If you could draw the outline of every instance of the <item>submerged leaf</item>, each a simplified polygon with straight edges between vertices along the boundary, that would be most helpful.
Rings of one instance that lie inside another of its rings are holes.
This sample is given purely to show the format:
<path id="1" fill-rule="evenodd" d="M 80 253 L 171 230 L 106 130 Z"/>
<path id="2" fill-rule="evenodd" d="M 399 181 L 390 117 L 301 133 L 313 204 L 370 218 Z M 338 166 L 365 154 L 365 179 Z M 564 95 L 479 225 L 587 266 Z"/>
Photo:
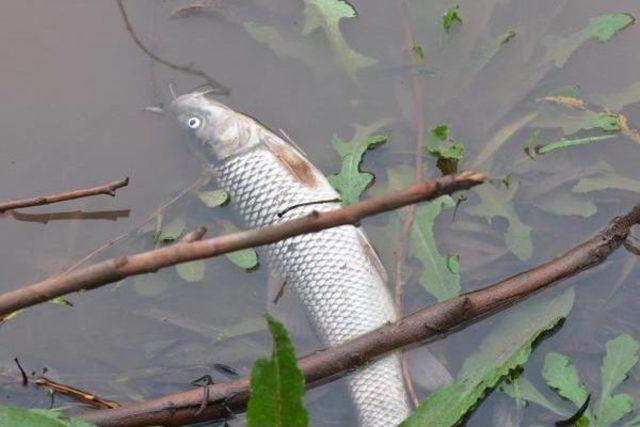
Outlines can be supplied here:
<path id="1" fill-rule="evenodd" d="M 422 46 L 416 43 L 412 48 L 412 51 L 417 60 L 421 62 L 424 61 L 424 52 Z"/>
<path id="2" fill-rule="evenodd" d="M 635 22 L 635 18 L 630 14 L 623 13 L 621 14 L 603 15 L 591 19 L 587 27 L 578 32 L 566 37 L 548 36 L 541 40 L 547 51 L 543 62 L 553 61 L 557 67 L 563 67 L 567 60 L 576 49 L 588 40 L 594 38 L 602 42 L 608 41 L 618 32 L 629 26 Z"/>
<path id="3" fill-rule="evenodd" d="M 243 249 L 225 254 L 226 258 L 236 265 L 246 270 L 255 270 L 259 265 L 259 261 L 258 256 L 255 250 L 251 248 Z M 222 219 L 216 220 L 216 225 L 222 228 L 227 233 L 234 233 L 238 231 L 238 228 L 230 221 Z"/>
<path id="4" fill-rule="evenodd" d="M 557 193 L 534 204 L 536 207 L 546 212 L 558 215 L 574 215 L 588 218 L 594 215 L 597 211 L 597 206 L 590 200 L 586 198 L 577 196 L 570 193 Z"/>
<path id="5" fill-rule="evenodd" d="M 541 110 L 536 120 L 531 123 L 533 127 L 549 129 L 561 128 L 565 135 L 571 135 L 581 130 L 599 129 L 604 131 L 617 132 L 621 130 L 619 119 L 618 115 L 610 113 L 600 113 L 588 110 L 572 110 L 565 108 L 547 107 Z"/>
<path id="6" fill-rule="evenodd" d="M 367 151 L 375 148 L 381 145 L 387 141 L 386 136 L 378 135 L 369 136 L 370 134 L 386 124 L 386 120 L 377 122 L 367 126 L 357 126 L 353 139 L 349 142 L 345 142 L 334 136 L 331 142 L 333 147 L 341 157 L 342 161 L 341 171 L 336 174 L 329 175 L 328 180 L 336 190 L 340 193 L 343 205 L 347 206 L 358 201 L 361 195 L 374 181 L 374 175 L 368 172 L 363 172 L 360 168 L 364 155 Z"/>
<path id="7" fill-rule="evenodd" d="M 508 31 L 504 33 L 493 39 L 485 46 L 481 50 L 478 61 L 480 70 L 486 67 L 497 54 L 516 36 L 516 31 Z"/>
<path id="8" fill-rule="evenodd" d="M 588 393 L 581 381 L 577 370 L 568 357 L 554 352 L 549 352 L 545 357 L 542 374 L 549 386 L 555 390 L 561 396 L 569 400 L 577 407 L 581 407 L 588 397 Z"/>
<path id="9" fill-rule="evenodd" d="M 589 177 L 581 178 L 578 182 L 571 190 L 575 193 L 585 193 L 594 191 L 598 191 L 610 189 L 616 189 L 636 192 L 640 192 L 640 180 L 637 180 L 614 173 L 609 173 L 594 177 Z"/>
<path id="10" fill-rule="evenodd" d="M 606 352 L 601 368 L 601 396 L 594 412 L 597 427 L 602 427 L 609 426 L 619 420 L 631 411 L 633 399 L 628 395 L 624 394 L 612 395 L 613 391 L 625 380 L 630 371 L 638 362 L 638 352 L 640 345 L 635 339 L 628 335 L 623 334 L 605 344 Z"/>
<path id="11" fill-rule="evenodd" d="M 472 409 L 483 396 L 513 370 L 525 364 L 531 355 L 533 342 L 543 333 L 553 328 L 561 320 L 567 316 L 573 306 L 574 294 L 573 289 L 569 289 L 551 300 L 539 299 L 530 301 L 516 311 L 509 313 L 501 319 L 481 344 L 478 350 L 465 361 L 455 383 L 440 389 L 423 401 L 413 414 L 402 423 L 402 427 L 427 426 L 454 426 Z"/>
<path id="12" fill-rule="evenodd" d="M 353 18 L 357 16 L 356 10 L 346 0 L 305 0 L 305 21 L 303 33 L 307 35 L 319 28 L 323 29 L 330 43 L 333 50 L 344 66 L 351 77 L 354 77 L 359 69 L 373 65 L 378 62 L 374 59 L 363 55 L 350 48 L 343 36 L 340 30 L 340 21 L 344 18 Z"/>
<path id="13" fill-rule="evenodd" d="M 181 217 L 175 218 L 166 226 L 162 226 L 161 220 L 161 215 L 158 220 L 158 224 L 154 236 L 154 242 L 159 243 L 169 243 L 173 242 L 178 239 L 183 232 L 186 226 L 185 220 Z"/>
<path id="14" fill-rule="evenodd" d="M 194 260 L 176 265 L 176 271 L 179 276 L 184 280 L 188 282 L 198 282 L 203 280 L 205 273 L 206 265 L 204 260 Z"/>
<path id="15" fill-rule="evenodd" d="M 533 247 L 531 239 L 531 227 L 521 221 L 515 209 L 513 199 L 518 187 L 517 182 L 514 181 L 508 189 L 501 190 L 490 184 L 479 186 L 474 189 L 481 199 L 479 204 L 466 208 L 466 212 L 472 215 L 483 217 L 490 222 L 495 217 L 503 217 L 509 222 L 505 237 L 505 242 L 510 251 L 514 253 L 520 260 L 526 260 L 530 258 L 533 251 Z"/>
<path id="16" fill-rule="evenodd" d="M 569 417 L 571 414 L 566 410 L 560 407 L 549 400 L 527 379 L 522 377 L 519 377 L 509 384 L 504 384 L 499 389 L 517 401 L 525 401 L 537 404 L 562 417 Z"/>
<path id="17" fill-rule="evenodd" d="M 563 139 L 556 141 L 536 146 L 535 149 L 536 154 L 543 155 L 561 149 L 583 145 L 586 145 L 591 143 L 610 139 L 615 137 L 615 135 L 603 135 L 599 136 L 595 136 L 575 139 Z"/>
<path id="18" fill-rule="evenodd" d="M 39 409 L 30 409 L 18 407 L 6 406 L 0 406 L 0 426 L 5 427 L 26 427 L 30 426 L 45 427 L 92 427 L 93 425 L 77 419 L 64 419 L 59 411 Z"/>
<path id="19" fill-rule="evenodd" d="M 447 10 L 443 15 L 442 22 L 443 27 L 446 32 L 449 32 L 454 25 L 463 23 L 461 17 L 459 13 L 460 7 L 459 5 L 454 5 Z"/>
<path id="20" fill-rule="evenodd" d="M 262 358 L 254 362 L 251 373 L 251 397 L 248 404 L 247 413 L 247 423 L 249 427 L 260 427 L 264 426 L 281 427 L 303 427 L 308 425 L 308 416 L 303 404 L 303 400 L 305 391 L 304 378 L 298 367 L 294 348 L 288 333 L 282 324 L 270 316 L 266 317 L 273 340 L 273 351 L 270 359 Z"/>
<path id="21" fill-rule="evenodd" d="M 222 206 L 228 203 L 229 199 L 229 194 L 223 189 L 218 189 L 216 190 L 199 192 L 198 195 L 199 199 L 208 207 L 212 208 L 215 207 Z"/>

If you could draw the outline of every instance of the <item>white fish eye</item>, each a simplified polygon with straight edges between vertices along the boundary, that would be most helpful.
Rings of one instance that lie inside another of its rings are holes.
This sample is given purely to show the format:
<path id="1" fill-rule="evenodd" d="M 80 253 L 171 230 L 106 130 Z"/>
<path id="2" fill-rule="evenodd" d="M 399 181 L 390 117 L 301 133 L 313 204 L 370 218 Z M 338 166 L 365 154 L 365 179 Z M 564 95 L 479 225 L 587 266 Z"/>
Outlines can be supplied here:
<path id="1" fill-rule="evenodd" d="M 201 123 L 202 122 L 200 118 L 194 116 L 187 119 L 187 126 L 192 129 L 196 129 L 196 128 L 200 127 Z"/>

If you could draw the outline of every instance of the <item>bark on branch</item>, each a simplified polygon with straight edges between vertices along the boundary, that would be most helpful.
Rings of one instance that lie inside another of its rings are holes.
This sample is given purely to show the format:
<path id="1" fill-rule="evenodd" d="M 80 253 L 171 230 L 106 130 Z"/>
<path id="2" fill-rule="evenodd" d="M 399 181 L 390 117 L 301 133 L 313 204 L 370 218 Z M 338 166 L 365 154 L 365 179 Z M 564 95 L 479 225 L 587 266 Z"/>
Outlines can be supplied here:
<path id="1" fill-rule="evenodd" d="M 45 205 L 65 201 L 103 194 L 115 197 L 117 189 L 127 186 L 129 182 L 129 178 L 128 177 L 99 186 L 91 188 L 77 190 L 61 193 L 46 196 L 42 196 L 25 199 L 9 201 L 0 203 L 0 213 L 4 212 L 8 210 L 28 207 Z"/>
<path id="2" fill-rule="evenodd" d="M 301 234 L 314 232 L 333 227 L 349 224 L 358 224 L 363 218 L 419 202 L 434 199 L 443 195 L 470 188 L 483 182 L 485 177 L 474 172 L 462 172 L 413 185 L 402 190 L 366 200 L 344 208 L 327 212 L 314 212 L 308 216 L 270 226 L 193 242 L 179 242 L 174 245 L 146 252 L 111 259 L 71 271 L 19 289 L 0 295 L 0 318 L 17 310 L 32 306 L 72 292 L 91 289 L 122 280 L 126 277 L 157 271 L 158 269 L 189 261 L 212 257 L 242 249 L 260 246 L 278 241 Z"/>
<path id="3" fill-rule="evenodd" d="M 491 286 L 438 303 L 414 313 L 399 321 L 389 324 L 335 347 L 313 353 L 299 360 L 299 366 L 309 387 L 326 382 L 374 360 L 391 351 L 411 345 L 432 342 L 507 307 L 520 302 L 540 290 L 601 263 L 624 242 L 632 225 L 640 223 L 640 204 L 623 217 L 618 217 L 593 237 L 566 252 L 557 258 Z M 80 416 L 85 420 L 103 427 L 133 427 L 155 425 L 181 425 L 228 416 L 230 411 L 237 412 L 245 410 L 249 397 L 249 378 L 210 385 L 206 391 L 201 388 L 128 405 L 120 408 L 100 411 Z M 206 395 L 209 405 L 201 412 L 200 407 Z"/>

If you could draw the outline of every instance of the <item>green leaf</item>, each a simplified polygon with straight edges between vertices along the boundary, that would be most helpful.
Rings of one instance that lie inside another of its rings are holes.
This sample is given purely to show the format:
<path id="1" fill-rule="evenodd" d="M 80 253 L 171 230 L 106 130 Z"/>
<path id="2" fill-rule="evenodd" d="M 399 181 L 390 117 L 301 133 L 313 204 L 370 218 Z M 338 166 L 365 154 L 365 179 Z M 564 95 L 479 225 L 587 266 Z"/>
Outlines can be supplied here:
<path id="1" fill-rule="evenodd" d="M 516 31 L 508 31 L 504 33 L 493 39 L 485 46 L 481 50 L 478 61 L 479 67 L 480 70 L 484 69 L 499 52 L 516 36 Z"/>
<path id="2" fill-rule="evenodd" d="M 425 144 L 428 153 L 437 159 L 437 166 L 444 175 L 455 173 L 457 172 L 459 162 L 463 160 L 465 156 L 465 150 L 464 146 L 461 142 L 449 140 L 449 127 L 445 124 L 441 124 L 432 129 L 430 136 Z"/>
<path id="3" fill-rule="evenodd" d="M 549 352 L 545 357 L 542 374 L 549 386 L 555 390 L 561 396 L 572 402 L 576 407 L 580 408 L 585 402 L 589 394 L 581 381 L 577 370 L 568 357 L 554 352 Z"/>
<path id="4" fill-rule="evenodd" d="M 570 193 L 556 193 L 548 197 L 547 197 L 540 201 L 536 201 L 535 206 L 543 211 L 558 215 L 573 215 L 588 218 L 594 215 L 597 211 L 597 206 L 590 200 L 583 197 L 579 197 Z"/>
<path id="5" fill-rule="evenodd" d="M 461 289 L 460 284 L 459 262 L 457 256 L 443 256 L 439 251 L 434 230 L 436 219 L 444 209 L 455 206 L 454 200 L 449 196 L 442 196 L 432 201 L 416 206 L 415 217 L 408 238 L 408 255 L 414 257 L 422 263 L 422 273 L 419 279 L 420 284 L 439 301 L 459 295 Z M 413 180 L 413 171 L 411 167 L 402 166 L 388 170 L 388 178 L 390 191 L 404 187 Z M 404 220 L 406 216 L 406 210 L 399 210 L 396 215 Z"/>
<path id="6" fill-rule="evenodd" d="M 443 15 L 442 22 L 443 27 L 446 32 L 449 32 L 454 25 L 463 23 L 461 17 L 459 13 L 460 7 L 459 5 L 454 5 L 447 10 Z"/>
<path id="7" fill-rule="evenodd" d="M 179 276 L 184 280 L 188 282 L 201 282 L 204 278 L 206 266 L 204 260 L 195 260 L 176 265 L 176 271 Z"/>
<path id="8" fill-rule="evenodd" d="M 613 391 L 625 380 L 631 369 L 635 366 L 638 361 L 638 352 L 640 345 L 635 339 L 625 333 L 606 343 L 605 347 L 606 351 L 601 368 L 601 396 L 594 412 L 596 423 L 596 427 L 610 426 L 627 414 L 632 410 L 632 398 L 625 394 L 612 395 Z"/>
<path id="9" fill-rule="evenodd" d="M 92 427 L 93 425 L 83 421 L 75 419 L 69 419 L 63 418 L 61 413 L 54 410 L 34 409 L 30 409 L 18 407 L 6 406 L 0 406 L 0 426 L 5 427 L 27 427 L 31 426 L 36 427 Z"/>
<path id="10" fill-rule="evenodd" d="M 571 415 L 570 411 L 564 409 L 547 399 L 528 379 L 520 377 L 514 380 L 509 384 L 503 384 L 499 389 L 514 399 L 518 401 L 522 400 L 536 404 L 562 417 L 569 418 Z"/>
<path id="11" fill-rule="evenodd" d="M 630 14 L 625 13 L 621 14 L 603 15 L 591 19 L 587 27 L 578 32 L 567 37 L 549 36 L 543 38 L 542 43 L 545 47 L 547 51 L 543 62 L 551 61 L 558 67 L 563 67 L 567 60 L 576 49 L 588 40 L 594 38 L 602 42 L 608 41 L 618 32 L 626 28 L 635 22 L 635 18 Z"/>
<path id="12" fill-rule="evenodd" d="M 373 65 L 378 62 L 374 59 L 363 55 L 350 48 L 343 36 L 340 30 L 340 21 L 344 18 L 354 18 L 358 15 L 356 11 L 347 1 L 341 0 L 305 0 L 305 21 L 303 32 L 305 36 L 318 29 L 322 29 L 325 33 L 335 54 L 339 59 L 351 77 L 355 77 L 359 69 Z"/>
<path id="13" fill-rule="evenodd" d="M 640 180 L 637 180 L 614 173 L 609 173 L 594 177 L 589 177 L 581 178 L 578 182 L 571 190 L 575 193 L 584 193 L 612 189 L 616 189 L 636 192 L 640 192 Z"/>
<path id="14" fill-rule="evenodd" d="M 424 52 L 422 46 L 416 43 L 412 48 L 412 51 L 417 60 L 421 62 L 424 61 Z"/>
<path id="15" fill-rule="evenodd" d="M 550 300 L 546 299 L 538 299 L 530 301 L 517 310 L 509 313 L 500 320 L 481 344 L 478 350 L 465 361 L 455 383 L 440 389 L 423 401 L 413 414 L 402 423 L 402 427 L 427 426 L 455 426 L 469 410 L 475 406 L 488 390 L 494 387 L 513 370 L 525 364 L 531 355 L 533 341 L 543 333 L 553 328 L 559 321 L 567 316 L 573 305 L 574 295 L 572 288 Z"/>
<path id="16" fill-rule="evenodd" d="M 246 270 L 254 270 L 258 268 L 259 264 L 258 256 L 255 250 L 251 248 L 247 249 L 244 249 L 225 254 L 225 257 L 237 266 Z M 227 233 L 233 233 L 238 232 L 238 228 L 230 221 L 222 219 L 216 220 L 216 225 L 221 228 Z"/>
<path id="17" fill-rule="evenodd" d="M 600 136 L 595 136 L 583 138 L 573 139 L 560 139 L 560 140 L 536 146 L 535 149 L 536 154 L 543 155 L 561 149 L 583 145 L 586 145 L 591 143 L 610 139 L 615 137 L 615 135 L 602 135 Z"/>
<path id="18" fill-rule="evenodd" d="M 303 404 L 303 399 L 305 391 L 304 378 L 298 367 L 293 344 L 284 326 L 275 319 L 267 315 L 267 321 L 273 340 L 273 351 L 270 359 L 259 359 L 254 362 L 251 373 L 251 397 L 248 404 L 247 415 L 247 423 L 249 427 L 292 427 L 308 425 L 308 416 Z"/>
<path id="19" fill-rule="evenodd" d="M 175 218 L 166 226 L 162 226 L 161 220 L 162 221 L 161 217 L 159 217 L 158 224 L 154 237 L 154 242 L 159 243 L 169 243 L 173 242 L 178 239 L 183 232 L 186 226 L 185 220 L 181 217 Z"/>
<path id="20" fill-rule="evenodd" d="M 479 204 L 466 208 L 465 211 L 471 215 L 479 216 L 486 219 L 490 222 L 495 217 L 501 217 L 507 220 L 509 224 L 505 236 L 505 241 L 507 248 L 517 256 L 520 260 L 526 260 L 530 258 L 533 251 L 533 247 L 531 239 L 531 227 L 523 223 L 516 212 L 513 200 L 519 184 L 515 180 L 508 189 L 501 190 L 490 184 L 475 187 L 474 190 L 482 200 Z"/>
<path id="21" fill-rule="evenodd" d="M 212 208 L 215 207 L 222 206 L 228 203 L 229 199 L 229 194 L 223 189 L 218 189 L 216 190 L 199 192 L 198 195 L 199 199 L 208 207 Z"/>
<path id="22" fill-rule="evenodd" d="M 363 172 L 360 168 L 364 155 L 367 151 L 375 148 L 381 145 L 387 141 L 386 136 L 376 135 L 370 137 L 370 134 L 386 124 L 387 120 L 382 120 L 366 126 L 361 126 L 357 125 L 353 139 L 349 142 L 345 142 L 334 136 L 331 141 L 333 147 L 341 157 L 342 161 L 341 171 L 336 174 L 329 175 L 328 179 L 331 184 L 340 194 L 343 205 L 347 206 L 358 201 L 361 195 L 374 182 L 374 175 L 368 172 Z"/>

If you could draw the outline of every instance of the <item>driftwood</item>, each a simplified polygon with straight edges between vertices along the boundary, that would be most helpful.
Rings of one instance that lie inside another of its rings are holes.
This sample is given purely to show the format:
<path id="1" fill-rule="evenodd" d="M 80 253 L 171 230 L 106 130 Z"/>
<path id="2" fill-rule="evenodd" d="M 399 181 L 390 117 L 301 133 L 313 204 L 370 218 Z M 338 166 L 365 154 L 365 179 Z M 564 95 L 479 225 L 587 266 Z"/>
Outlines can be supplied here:
<path id="1" fill-rule="evenodd" d="M 15 200 L 4 202 L 0 202 L 0 213 L 10 210 L 15 209 L 28 207 L 45 205 L 65 201 L 88 197 L 103 194 L 115 197 L 117 189 L 127 186 L 129 182 L 129 177 L 105 184 L 100 186 L 61 193 L 46 196 L 42 196 L 25 199 Z"/>
<path id="2" fill-rule="evenodd" d="M 127 277 L 156 271 L 162 268 L 185 262 L 212 257 L 242 249 L 268 244 L 301 234 L 314 232 L 333 227 L 349 224 L 357 224 L 365 217 L 395 209 L 422 201 L 431 200 L 443 195 L 470 188 L 483 182 L 485 177 L 474 172 L 462 172 L 413 185 L 402 190 L 363 201 L 344 208 L 322 213 L 314 212 L 308 216 L 266 227 L 208 239 L 190 242 L 179 242 L 174 245 L 136 254 L 111 259 L 65 273 L 0 295 L 0 318 L 17 310 L 29 307 L 76 291 L 92 289 L 122 280 Z"/>
<path id="3" fill-rule="evenodd" d="M 557 258 L 491 286 L 438 303 L 414 313 L 399 321 L 389 324 L 335 347 L 316 352 L 299 360 L 299 366 L 305 377 L 307 385 L 312 386 L 332 380 L 391 351 L 415 344 L 432 342 L 505 308 L 522 301 L 539 291 L 601 263 L 624 242 L 633 226 L 640 223 L 640 203 L 623 217 L 618 217 L 593 237 L 566 252 Z M 249 377 L 237 380 L 211 385 L 204 389 L 191 390 L 125 406 L 116 409 L 104 410 L 80 416 L 85 420 L 106 427 L 131 427 L 155 425 L 183 425 L 211 419 L 220 419 L 245 409 L 249 398 Z M 204 410 L 200 408 L 205 396 L 209 405 Z"/>

